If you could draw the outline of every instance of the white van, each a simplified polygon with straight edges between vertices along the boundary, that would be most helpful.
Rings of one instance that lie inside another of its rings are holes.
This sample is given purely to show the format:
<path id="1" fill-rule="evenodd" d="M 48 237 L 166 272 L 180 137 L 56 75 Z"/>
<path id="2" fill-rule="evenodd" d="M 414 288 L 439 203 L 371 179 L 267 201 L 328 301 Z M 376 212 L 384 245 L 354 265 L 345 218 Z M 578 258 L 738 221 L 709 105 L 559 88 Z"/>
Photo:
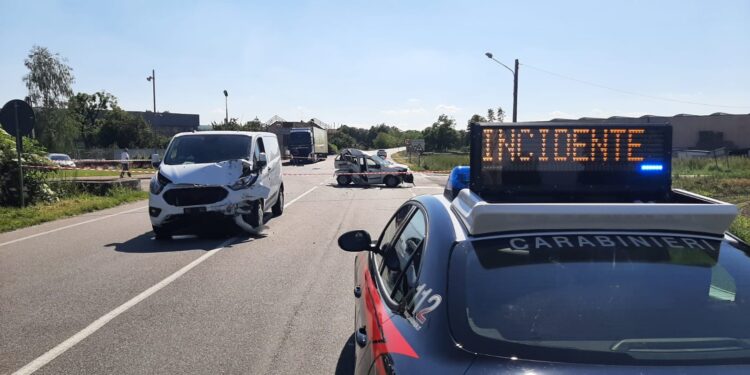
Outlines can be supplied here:
<path id="1" fill-rule="evenodd" d="M 262 132 L 208 131 L 192 133 L 180 133 L 173 137 L 161 162 L 153 162 L 158 171 L 150 182 L 149 214 L 156 239 L 170 239 L 172 234 L 193 233 L 212 225 L 224 226 L 228 220 L 245 231 L 255 234 L 259 233 L 264 225 L 263 213 L 271 210 L 275 216 L 281 215 L 284 208 L 284 187 L 281 171 L 281 157 L 276 134 Z"/>

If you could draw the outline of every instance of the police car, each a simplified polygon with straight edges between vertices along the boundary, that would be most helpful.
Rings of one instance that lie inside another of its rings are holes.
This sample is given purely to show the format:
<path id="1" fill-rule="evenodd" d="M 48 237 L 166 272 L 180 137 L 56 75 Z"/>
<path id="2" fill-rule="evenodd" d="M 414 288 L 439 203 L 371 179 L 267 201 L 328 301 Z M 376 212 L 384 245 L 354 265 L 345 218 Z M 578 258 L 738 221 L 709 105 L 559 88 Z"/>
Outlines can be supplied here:
<path id="1" fill-rule="evenodd" d="M 375 243 L 366 231 L 347 232 L 338 239 L 341 249 L 356 252 L 354 294 L 356 300 L 354 334 L 357 374 L 484 373 L 750 373 L 750 247 L 726 231 L 738 212 L 736 206 L 671 187 L 671 127 L 667 124 L 593 125 L 576 123 L 473 124 L 470 167 L 454 170 L 443 195 L 416 197 L 406 202 L 395 213 Z"/>

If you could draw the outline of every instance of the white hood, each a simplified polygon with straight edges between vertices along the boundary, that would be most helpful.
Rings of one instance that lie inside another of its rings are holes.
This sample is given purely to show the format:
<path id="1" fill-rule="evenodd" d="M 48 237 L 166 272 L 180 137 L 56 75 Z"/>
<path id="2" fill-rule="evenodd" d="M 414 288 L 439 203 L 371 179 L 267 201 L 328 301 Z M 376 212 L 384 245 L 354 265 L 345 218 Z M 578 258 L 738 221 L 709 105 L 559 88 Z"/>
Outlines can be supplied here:
<path id="1" fill-rule="evenodd" d="M 244 164 L 251 165 L 248 161 L 237 159 L 214 163 L 169 165 L 162 163 L 159 168 L 161 174 L 176 184 L 209 185 L 230 185 L 235 182 L 241 177 Z"/>

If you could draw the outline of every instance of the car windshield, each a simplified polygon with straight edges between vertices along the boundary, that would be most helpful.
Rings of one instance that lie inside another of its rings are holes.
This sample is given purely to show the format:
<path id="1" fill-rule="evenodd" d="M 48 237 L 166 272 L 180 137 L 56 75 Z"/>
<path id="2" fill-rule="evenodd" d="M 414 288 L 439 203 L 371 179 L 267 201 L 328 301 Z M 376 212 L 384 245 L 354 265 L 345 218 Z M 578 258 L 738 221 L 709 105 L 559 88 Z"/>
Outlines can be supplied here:
<path id="1" fill-rule="evenodd" d="M 311 142 L 310 139 L 310 133 L 308 132 L 292 132 L 290 133 L 289 144 L 292 145 L 307 145 L 309 146 Z"/>
<path id="2" fill-rule="evenodd" d="M 50 154 L 50 159 L 56 161 L 67 161 L 72 159 L 67 155 L 56 154 L 52 154 L 51 156 Z"/>
<path id="3" fill-rule="evenodd" d="M 529 358 L 544 350 L 548 359 L 556 348 L 566 353 L 562 357 L 575 362 L 576 352 L 586 361 L 671 361 L 750 360 L 750 325 L 746 322 L 750 312 L 750 262 L 743 245 L 706 237 L 654 234 L 626 234 L 597 233 L 582 235 L 528 235 L 479 240 L 466 244 L 464 254 L 452 263 L 464 276 L 448 296 L 456 311 L 463 312 L 451 322 L 459 327 L 468 350 L 492 354 L 501 347 Z"/>
<path id="4" fill-rule="evenodd" d="M 248 159 L 252 138 L 247 136 L 239 135 L 215 134 L 207 134 L 205 135 L 191 135 L 178 137 L 174 139 L 166 153 L 164 163 L 169 165 L 184 164 L 214 163 L 227 160 L 240 159 Z"/>
<path id="5" fill-rule="evenodd" d="M 389 162 L 380 157 L 376 155 L 371 155 L 371 159 L 372 159 L 379 164 L 383 166 L 386 166 L 390 164 Z"/>

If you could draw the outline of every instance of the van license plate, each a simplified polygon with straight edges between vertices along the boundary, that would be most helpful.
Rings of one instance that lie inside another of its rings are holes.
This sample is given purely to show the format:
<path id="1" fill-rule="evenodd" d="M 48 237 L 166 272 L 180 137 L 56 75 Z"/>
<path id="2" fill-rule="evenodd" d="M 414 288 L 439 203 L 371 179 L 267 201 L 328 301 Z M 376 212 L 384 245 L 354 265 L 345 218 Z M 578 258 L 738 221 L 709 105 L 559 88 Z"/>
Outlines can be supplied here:
<path id="1" fill-rule="evenodd" d="M 190 207 L 188 208 L 184 208 L 184 214 L 194 214 L 205 213 L 206 211 L 206 207 Z"/>

